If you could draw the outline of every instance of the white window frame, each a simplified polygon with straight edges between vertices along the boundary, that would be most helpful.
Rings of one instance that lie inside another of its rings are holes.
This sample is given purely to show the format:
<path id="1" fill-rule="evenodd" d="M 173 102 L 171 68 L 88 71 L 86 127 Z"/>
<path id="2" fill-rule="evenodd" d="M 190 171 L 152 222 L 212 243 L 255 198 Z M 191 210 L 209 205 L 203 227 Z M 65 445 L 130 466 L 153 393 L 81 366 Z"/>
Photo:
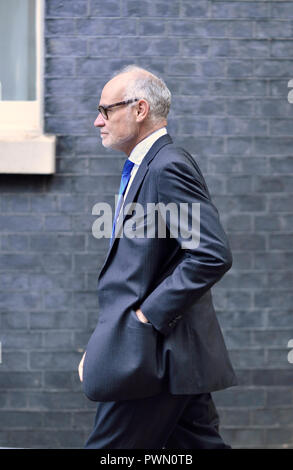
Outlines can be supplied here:
<path id="1" fill-rule="evenodd" d="M 50 174 L 55 172 L 55 136 L 43 134 L 44 126 L 44 111 L 43 94 L 44 88 L 43 84 L 44 80 L 44 24 L 45 16 L 44 12 L 45 0 L 36 0 L 36 100 L 30 101 L 0 101 L 0 173 L 19 173 L 42 174 Z"/>

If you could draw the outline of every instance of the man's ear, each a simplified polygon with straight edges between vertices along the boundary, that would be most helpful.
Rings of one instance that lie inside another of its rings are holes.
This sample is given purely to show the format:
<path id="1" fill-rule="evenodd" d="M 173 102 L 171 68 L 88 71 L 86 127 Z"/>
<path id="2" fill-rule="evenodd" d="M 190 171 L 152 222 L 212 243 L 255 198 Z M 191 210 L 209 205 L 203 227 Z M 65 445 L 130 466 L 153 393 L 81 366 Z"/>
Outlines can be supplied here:
<path id="1" fill-rule="evenodd" d="M 136 109 L 136 118 L 137 122 L 141 122 L 144 120 L 145 120 L 149 113 L 150 108 L 149 104 L 146 100 L 142 99 L 140 99 L 137 104 Z"/>

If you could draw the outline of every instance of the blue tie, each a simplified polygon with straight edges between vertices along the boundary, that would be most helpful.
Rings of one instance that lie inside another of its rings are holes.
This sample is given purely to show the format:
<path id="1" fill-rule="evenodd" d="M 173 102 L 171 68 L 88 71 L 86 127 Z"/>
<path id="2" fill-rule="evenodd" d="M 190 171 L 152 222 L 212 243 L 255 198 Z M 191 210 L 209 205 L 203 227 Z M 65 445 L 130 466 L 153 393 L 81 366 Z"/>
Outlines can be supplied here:
<path id="1" fill-rule="evenodd" d="M 124 194 L 129 181 L 132 169 L 134 165 L 135 164 L 128 159 L 127 159 L 124 164 L 124 165 L 121 178 L 118 200 L 114 218 L 112 233 L 110 241 L 110 246 L 115 232 L 115 227 L 117 220 L 122 204 L 123 200 L 123 196 Z"/>

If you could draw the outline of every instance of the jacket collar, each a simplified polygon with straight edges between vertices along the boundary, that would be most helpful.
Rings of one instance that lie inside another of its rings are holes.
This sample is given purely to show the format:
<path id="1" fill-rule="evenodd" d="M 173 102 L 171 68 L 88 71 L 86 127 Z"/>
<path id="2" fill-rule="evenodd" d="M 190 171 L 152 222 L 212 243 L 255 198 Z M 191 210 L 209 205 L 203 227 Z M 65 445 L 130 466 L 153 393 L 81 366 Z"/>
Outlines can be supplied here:
<path id="1" fill-rule="evenodd" d="M 167 134 L 167 130 L 166 127 L 160 127 L 162 128 L 158 129 L 150 134 L 137 144 L 132 150 L 128 158 L 129 160 L 133 162 L 137 165 L 140 165 L 143 159 L 148 152 L 156 141 L 162 136 Z"/>
<path id="2" fill-rule="evenodd" d="M 147 173 L 149 165 L 158 152 L 166 145 L 171 144 L 173 141 L 169 134 L 166 134 L 159 138 L 152 146 L 148 152 L 143 159 L 139 167 L 132 183 L 126 197 L 123 205 L 131 203 L 134 199 Z M 117 237 L 115 237 L 112 243 L 107 252 L 105 260 L 100 272 L 99 278 L 100 278 L 106 267 L 108 261 L 113 250 L 117 243 Z M 123 214 L 117 228 L 117 236 L 118 236 L 121 231 L 123 227 L 123 223 L 126 216 Z"/>

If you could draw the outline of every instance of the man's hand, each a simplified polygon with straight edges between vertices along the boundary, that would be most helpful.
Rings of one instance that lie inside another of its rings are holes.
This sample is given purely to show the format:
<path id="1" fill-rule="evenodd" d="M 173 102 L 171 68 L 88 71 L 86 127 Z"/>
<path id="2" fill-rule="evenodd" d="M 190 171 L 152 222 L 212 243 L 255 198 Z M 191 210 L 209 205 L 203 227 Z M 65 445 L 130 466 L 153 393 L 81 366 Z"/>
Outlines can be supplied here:
<path id="1" fill-rule="evenodd" d="M 83 356 L 80 362 L 78 368 L 79 376 L 81 383 L 83 380 L 83 365 L 86 352 L 83 355 Z"/>
<path id="2" fill-rule="evenodd" d="M 139 308 L 136 312 L 136 314 L 139 320 L 144 323 L 148 323 L 148 319 L 146 318 L 140 309 Z"/>

